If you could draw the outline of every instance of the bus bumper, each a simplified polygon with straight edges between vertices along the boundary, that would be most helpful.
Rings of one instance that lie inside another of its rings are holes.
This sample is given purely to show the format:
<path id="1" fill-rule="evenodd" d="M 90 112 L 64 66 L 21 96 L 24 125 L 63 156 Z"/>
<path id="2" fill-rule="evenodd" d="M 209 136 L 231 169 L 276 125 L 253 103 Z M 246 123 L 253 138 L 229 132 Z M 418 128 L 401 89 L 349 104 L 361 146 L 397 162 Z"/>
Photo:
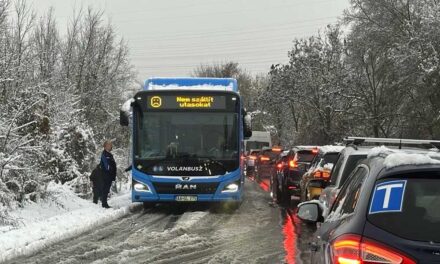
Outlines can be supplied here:
<path id="1" fill-rule="evenodd" d="M 226 175 L 209 179 L 197 179 L 197 177 L 193 177 L 190 181 L 182 181 L 179 177 L 162 179 L 153 177 L 146 175 L 133 175 L 132 194 L 132 202 L 216 202 L 241 201 L 242 197 L 244 181 L 244 177 L 241 176 L 240 170 L 237 170 Z M 208 191 L 212 193 L 197 193 L 203 188 L 212 188 Z M 184 190 L 182 189 L 175 193 L 172 192 L 177 188 L 176 185 L 180 185 Z M 157 192 L 158 185 L 166 190 L 166 192 Z M 185 190 L 185 188 L 196 188 L 193 190 Z M 216 188 L 211 187 L 216 185 Z"/>

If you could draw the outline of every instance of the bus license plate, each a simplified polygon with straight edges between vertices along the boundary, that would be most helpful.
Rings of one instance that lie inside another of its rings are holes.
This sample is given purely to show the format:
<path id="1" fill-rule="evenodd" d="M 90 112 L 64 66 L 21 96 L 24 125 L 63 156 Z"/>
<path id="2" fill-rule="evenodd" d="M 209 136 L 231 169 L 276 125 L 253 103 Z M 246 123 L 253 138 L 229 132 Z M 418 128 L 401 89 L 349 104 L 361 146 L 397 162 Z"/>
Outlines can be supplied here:
<path id="1" fill-rule="evenodd" d="M 176 201 L 181 202 L 193 202 L 197 201 L 198 196 L 197 198 L 197 196 L 179 195 L 181 196 L 176 196 L 175 199 Z"/>

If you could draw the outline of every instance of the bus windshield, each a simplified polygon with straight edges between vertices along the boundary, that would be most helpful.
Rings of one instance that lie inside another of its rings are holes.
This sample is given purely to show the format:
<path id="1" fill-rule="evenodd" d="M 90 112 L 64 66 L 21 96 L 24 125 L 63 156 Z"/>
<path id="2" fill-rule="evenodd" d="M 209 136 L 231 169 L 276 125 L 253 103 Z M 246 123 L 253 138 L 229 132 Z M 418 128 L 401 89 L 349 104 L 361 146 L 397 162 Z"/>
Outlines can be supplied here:
<path id="1" fill-rule="evenodd" d="M 223 174 L 227 171 L 231 171 L 238 168 L 239 153 L 238 134 L 238 114 L 231 112 L 144 112 L 138 114 L 137 128 L 134 153 L 135 161 L 135 165 L 147 172 L 152 173 L 151 166 L 164 165 L 155 170 L 153 174 L 165 174 L 170 175 L 173 171 L 182 175 L 183 173 L 177 169 L 167 171 L 166 167 L 171 167 L 178 168 L 184 166 L 194 168 L 203 166 L 204 171 L 200 174 Z M 194 175 L 194 170 L 190 172 Z"/>

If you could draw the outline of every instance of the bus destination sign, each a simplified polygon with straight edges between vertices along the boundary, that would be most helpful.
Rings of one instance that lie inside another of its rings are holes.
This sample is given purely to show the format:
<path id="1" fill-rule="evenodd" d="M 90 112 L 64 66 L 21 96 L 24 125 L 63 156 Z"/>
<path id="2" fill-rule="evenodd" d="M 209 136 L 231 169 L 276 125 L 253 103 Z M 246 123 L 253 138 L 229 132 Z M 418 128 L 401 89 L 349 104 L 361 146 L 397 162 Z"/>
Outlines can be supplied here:
<path id="1" fill-rule="evenodd" d="M 221 110 L 226 108 L 226 100 L 225 96 L 196 95 L 178 95 L 172 96 L 168 95 L 160 96 L 148 96 L 148 108 L 151 109 L 207 109 Z"/>

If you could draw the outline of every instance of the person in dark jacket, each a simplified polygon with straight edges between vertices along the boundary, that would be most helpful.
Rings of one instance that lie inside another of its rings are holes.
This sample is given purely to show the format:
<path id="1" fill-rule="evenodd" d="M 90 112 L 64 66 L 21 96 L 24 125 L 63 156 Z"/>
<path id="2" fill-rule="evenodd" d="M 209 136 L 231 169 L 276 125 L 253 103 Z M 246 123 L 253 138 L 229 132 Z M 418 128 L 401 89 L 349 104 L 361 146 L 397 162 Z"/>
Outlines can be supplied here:
<path id="1" fill-rule="evenodd" d="M 108 140 L 105 141 L 103 146 L 104 148 L 101 157 L 100 165 L 102 169 L 102 175 L 103 180 L 101 198 L 103 208 L 110 208 L 107 202 L 108 195 L 113 181 L 115 181 L 116 177 L 116 163 L 112 154 L 111 155 L 112 147 L 112 142 Z"/>
<path id="2" fill-rule="evenodd" d="M 99 199 L 102 195 L 103 181 L 103 175 L 102 170 L 100 166 L 100 164 L 98 164 L 92 172 L 90 178 L 91 184 L 92 182 L 93 198 L 93 203 L 97 204 Z"/>

